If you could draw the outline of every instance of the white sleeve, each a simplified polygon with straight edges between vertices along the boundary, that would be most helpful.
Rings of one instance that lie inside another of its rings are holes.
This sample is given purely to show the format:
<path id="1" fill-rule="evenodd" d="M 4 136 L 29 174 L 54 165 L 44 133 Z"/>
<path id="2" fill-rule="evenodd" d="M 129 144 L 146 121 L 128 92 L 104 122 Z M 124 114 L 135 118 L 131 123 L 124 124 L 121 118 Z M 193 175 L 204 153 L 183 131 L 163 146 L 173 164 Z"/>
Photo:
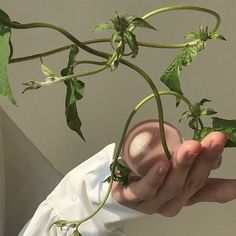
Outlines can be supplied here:
<path id="1" fill-rule="evenodd" d="M 60 219 L 69 220 L 79 220 L 87 216 L 98 206 L 106 192 L 109 183 L 102 183 L 110 174 L 110 164 L 111 164 L 115 147 L 115 144 L 110 144 L 101 151 L 68 173 L 49 196 L 40 205 L 34 215 L 23 236 L 72 236 L 72 231 L 61 230 L 54 225 L 49 231 L 50 224 Z M 111 193 L 103 209 L 94 217 L 80 226 L 79 230 L 82 236 L 124 236 L 123 227 L 126 220 L 138 217 L 143 215 L 143 214 L 119 204 L 113 200 Z"/>

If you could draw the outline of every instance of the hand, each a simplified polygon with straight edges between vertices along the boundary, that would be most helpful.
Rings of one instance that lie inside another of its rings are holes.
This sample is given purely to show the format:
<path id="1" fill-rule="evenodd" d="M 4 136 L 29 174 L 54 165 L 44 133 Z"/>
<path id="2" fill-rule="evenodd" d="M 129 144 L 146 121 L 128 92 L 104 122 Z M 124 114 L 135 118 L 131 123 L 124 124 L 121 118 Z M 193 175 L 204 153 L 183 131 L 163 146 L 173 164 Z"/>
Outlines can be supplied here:
<path id="1" fill-rule="evenodd" d="M 212 132 L 200 142 L 193 140 L 185 141 L 176 152 L 171 162 L 164 158 L 158 160 L 144 177 L 134 180 L 131 179 L 128 185 L 124 187 L 115 182 L 111 193 L 116 201 L 121 204 L 147 214 L 159 213 L 164 216 L 170 217 L 178 214 L 182 207 L 200 202 L 218 202 L 223 203 L 232 200 L 236 198 L 236 180 L 214 179 L 208 177 L 212 169 L 218 168 L 220 165 L 226 139 L 225 135 L 220 132 Z"/>

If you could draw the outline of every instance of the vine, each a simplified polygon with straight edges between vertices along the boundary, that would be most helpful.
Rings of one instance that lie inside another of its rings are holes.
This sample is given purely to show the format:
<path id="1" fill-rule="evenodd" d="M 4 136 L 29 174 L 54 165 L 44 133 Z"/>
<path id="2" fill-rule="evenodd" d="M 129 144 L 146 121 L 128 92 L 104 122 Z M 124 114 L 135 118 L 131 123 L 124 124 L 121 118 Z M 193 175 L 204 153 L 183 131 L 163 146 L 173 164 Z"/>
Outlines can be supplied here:
<path id="1" fill-rule="evenodd" d="M 145 103 L 151 99 L 155 99 L 157 110 L 157 114 L 160 125 L 160 129 L 161 141 L 167 158 L 170 160 L 171 156 L 166 141 L 164 127 L 164 117 L 161 96 L 166 95 L 173 95 L 176 99 L 176 107 L 182 101 L 186 103 L 187 108 L 178 121 L 189 119 L 189 126 L 193 131 L 193 138 L 197 140 L 202 140 L 208 133 L 216 130 L 224 132 L 229 137 L 225 147 L 236 147 L 236 120 L 228 120 L 216 117 L 213 117 L 212 127 L 205 126 L 201 118 L 203 116 L 211 116 L 217 113 L 211 108 L 204 106 L 211 100 L 204 98 L 194 103 L 189 101 L 182 91 L 180 77 L 183 68 L 187 66 L 197 57 L 198 53 L 205 49 L 207 41 L 216 39 L 225 40 L 223 36 L 217 32 L 220 25 L 220 18 L 219 14 L 209 9 L 195 6 L 172 6 L 170 7 L 165 7 L 152 11 L 141 17 L 137 17 L 129 15 L 119 15 L 118 13 L 108 22 L 101 23 L 94 28 L 94 32 L 109 30 L 111 31 L 111 37 L 81 41 L 65 29 L 59 26 L 52 24 L 40 22 L 24 24 L 11 20 L 7 13 L 0 9 L 0 64 L 1 68 L 0 75 L 0 95 L 4 96 L 15 105 L 16 103 L 8 81 L 7 65 L 40 58 L 42 72 L 46 77 L 43 82 L 32 80 L 22 83 L 26 86 L 23 91 L 38 89 L 44 86 L 52 85 L 63 81 L 67 88 L 66 99 L 66 117 L 68 126 L 74 131 L 83 139 L 85 139 L 81 130 L 82 123 L 79 117 L 76 106 L 76 102 L 83 98 L 84 88 L 84 83 L 79 78 L 96 74 L 108 69 L 112 71 L 118 69 L 120 63 L 138 73 L 141 78 L 147 83 L 152 91 L 152 94 L 142 100 L 131 112 L 126 122 L 117 148 L 111 166 L 111 175 L 105 180 L 109 182 L 107 192 L 100 204 L 92 213 L 83 219 L 72 221 L 60 220 L 53 223 L 52 227 L 55 225 L 61 228 L 65 227 L 73 230 L 73 236 L 81 235 L 79 231 L 79 226 L 97 214 L 103 207 L 111 191 L 112 187 L 113 181 L 117 181 L 124 185 L 128 183 L 128 177 L 131 171 L 122 161 L 120 154 L 125 137 L 131 121 L 135 114 Z M 211 31 L 206 27 L 200 26 L 198 31 L 189 33 L 184 38 L 190 41 L 185 43 L 173 44 L 167 44 L 138 41 L 134 32 L 137 27 L 152 30 L 157 30 L 146 20 L 153 16 L 162 13 L 179 10 L 188 11 L 198 11 L 209 14 L 215 17 L 216 23 Z M 11 40 L 12 29 L 24 30 L 34 28 L 47 28 L 58 32 L 70 40 L 72 44 L 31 55 L 27 55 L 19 58 L 13 58 L 13 46 Z M 139 51 L 139 47 L 161 48 L 174 49 L 178 48 L 182 49 L 162 75 L 160 79 L 168 88 L 168 91 L 159 91 L 150 76 L 141 68 L 127 60 L 128 56 L 134 58 L 138 56 Z M 43 63 L 43 58 L 66 50 L 70 50 L 67 66 L 61 70 L 61 74 L 57 75 Z M 77 61 L 76 58 L 79 52 L 79 48 L 95 56 L 105 59 L 104 61 L 92 60 L 85 60 Z M 93 49 L 89 45 L 97 43 L 110 43 L 113 50 L 113 54 Z M 96 69 L 85 73 L 75 74 L 73 69 L 82 64 L 91 64 L 99 67 Z"/>

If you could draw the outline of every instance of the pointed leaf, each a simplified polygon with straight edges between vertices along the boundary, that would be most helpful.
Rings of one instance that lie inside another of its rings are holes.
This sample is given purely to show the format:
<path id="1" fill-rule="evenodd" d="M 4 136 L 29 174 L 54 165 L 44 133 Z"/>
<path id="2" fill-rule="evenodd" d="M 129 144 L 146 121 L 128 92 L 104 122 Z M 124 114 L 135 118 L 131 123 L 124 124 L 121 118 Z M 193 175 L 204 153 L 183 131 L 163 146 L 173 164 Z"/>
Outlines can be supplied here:
<path id="1" fill-rule="evenodd" d="M 210 39 L 218 39 L 226 41 L 226 38 L 222 35 L 218 34 L 220 33 L 215 32 L 211 34 L 210 33 L 210 37 L 209 35 Z"/>
<path id="2" fill-rule="evenodd" d="M 113 29 L 114 29 L 113 25 L 111 23 L 105 22 L 103 23 L 101 23 L 94 27 L 96 28 L 93 29 L 93 32 L 96 32 L 94 33 L 99 32 L 104 30 Z"/>
<path id="3" fill-rule="evenodd" d="M 12 92 L 8 79 L 8 65 L 10 54 L 10 47 L 9 42 L 10 44 L 11 29 L 8 27 L 4 25 L 0 24 L 0 95 L 1 95 L 5 97 L 11 102 L 15 105 L 16 105 L 16 102 L 13 96 Z M 0 18 L 1 18 L 5 20 L 10 21 L 10 19 L 6 13 L 0 9 Z"/>
<path id="4" fill-rule="evenodd" d="M 71 45 L 71 47 L 69 55 L 69 59 L 68 66 L 66 67 L 70 68 L 74 67 L 76 64 L 76 56 L 77 56 L 79 52 L 79 48 L 75 45 Z"/>
<path id="5" fill-rule="evenodd" d="M 194 130 L 198 130 L 198 123 L 196 119 L 197 118 L 192 118 L 189 122 L 189 127 Z"/>
<path id="6" fill-rule="evenodd" d="M 203 105 L 207 102 L 211 102 L 211 100 L 205 98 L 203 99 L 199 102 L 200 107 L 201 106 Z"/>
<path id="7" fill-rule="evenodd" d="M 124 36 L 125 42 L 127 42 L 133 54 L 132 53 L 132 57 L 136 57 L 138 53 L 139 49 L 138 44 L 136 38 L 136 37 L 132 32 L 126 31 L 128 32 L 124 32 Z"/>
<path id="8" fill-rule="evenodd" d="M 157 29 L 154 27 L 149 23 L 143 19 L 139 17 L 137 17 L 135 18 L 132 20 L 131 19 L 130 25 L 133 26 L 137 27 L 150 29 L 155 30 Z"/>
<path id="9" fill-rule="evenodd" d="M 160 79 L 170 90 L 175 91 L 181 94 L 183 94 L 180 83 L 179 78 L 180 75 L 182 71 L 183 66 L 186 66 L 190 64 L 197 55 L 198 51 L 198 48 L 195 46 L 186 46 L 179 55 L 177 55 L 173 62 L 169 66 L 161 77 Z"/>
<path id="10" fill-rule="evenodd" d="M 53 71 L 43 64 L 41 64 L 41 70 L 43 73 L 44 74 L 48 77 L 53 77 L 54 75 Z"/>
<path id="11" fill-rule="evenodd" d="M 202 109 L 201 110 L 201 115 L 212 115 L 218 113 L 216 111 L 210 108 L 204 108 Z"/>
<path id="12" fill-rule="evenodd" d="M 112 35 L 111 38 L 111 45 L 114 50 L 115 47 L 115 43 L 118 37 L 119 37 L 119 33 L 115 31 Z"/>
<path id="13" fill-rule="evenodd" d="M 42 87 L 41 83 L 36 81 L 29 81 L 25 82 L 22 84 L 27 86 L 22 92 L 22 94 L 26 92 L 27 90 L 31 90 L 38 89 Z"/>
<path id="14" fill-rule="evenodd" d="M 194 40 L 199 39 L 199 34 L 195 32 L 192 32 L 187 34 L 183 37 L 186 39 Z"/>
<path id="15" fill-rule="evenodd" d="M 83 98 L 84 94 L 84 89 L 85 85 L 82 81 L 76 80 L 66 80 L 68 81 L 64 81 L 67 87 L 67 91 L 66 95 L 65 104 L 66 111 L 65 112 L 67 123 L 67 124 L 73 131 L 77 132 L 82 139 L 85 140 L 81 130 L 82 123 L 79 117 L 76 104 L 77 101 Z M 71 75 L 73 74 L 73 70 L 75 65 L 76 65 L 76 61 L 75 59 L 79 51 L 77 47 L 78 46 L 73 45 L 70 51 L 68 64 L 66 68 L 62 70 L 61 74 L 62 76 Z"/>
<path id="16" fill-rule="evenodd" d="M 77 109 L 76 102 L 77 101 L 83 98 L 84 93 L 84 89 L 85 85 L 82 81 L 71 80 L 69 81 L 65 81 L 65 83 L 67 87 L 66 100 L 65 104 L 66 108 L 66 113 L 65 111 L 67 123 L 70 128 L 71 129 L 79 134 L 80 137 L 84 140 L 85 140 L 81 130 L 82 123 L 78 115 Z"/>
<path id="17" fill-rule="evenodd" d="M 189 111 L 185 111 L 182 115 L 180 119 L 179 118 L 179 122 L 183 121 L 185 119 L 189 119 L 187 118 L 191 117 L 191 112 Z"/>

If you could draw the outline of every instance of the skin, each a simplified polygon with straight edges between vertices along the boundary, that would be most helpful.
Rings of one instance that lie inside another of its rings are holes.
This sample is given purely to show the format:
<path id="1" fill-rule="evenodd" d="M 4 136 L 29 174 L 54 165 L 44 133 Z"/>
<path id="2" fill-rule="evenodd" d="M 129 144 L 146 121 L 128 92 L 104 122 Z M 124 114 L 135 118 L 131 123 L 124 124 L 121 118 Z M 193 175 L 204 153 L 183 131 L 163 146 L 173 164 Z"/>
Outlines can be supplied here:
<path id="1" fill-rule="evenodd" d="M 156 213 L 168 217 L 176 216 L 184 206 L 188 206 L 200 202 L 213 202 L 224 203 L 232 200 L 236 198 L 236 180 L 212 178 L 209 178 L 209 175 L 212 170 L 220 167 L 225 144 L 227 140 L 224 134 L 220 132 L 212 132 L 200 142 L 193 140 L 185 141 L 176 152 L 171 162 L 164 157 L 157 161 L 147 173 L 144 177 L 137 179 L 130 179 L 129 184 L 124 187 L 115 182 L 112 191 L 112 195 L 117 202 L 123 205 L 147 214 L 152 214 Z"/>

